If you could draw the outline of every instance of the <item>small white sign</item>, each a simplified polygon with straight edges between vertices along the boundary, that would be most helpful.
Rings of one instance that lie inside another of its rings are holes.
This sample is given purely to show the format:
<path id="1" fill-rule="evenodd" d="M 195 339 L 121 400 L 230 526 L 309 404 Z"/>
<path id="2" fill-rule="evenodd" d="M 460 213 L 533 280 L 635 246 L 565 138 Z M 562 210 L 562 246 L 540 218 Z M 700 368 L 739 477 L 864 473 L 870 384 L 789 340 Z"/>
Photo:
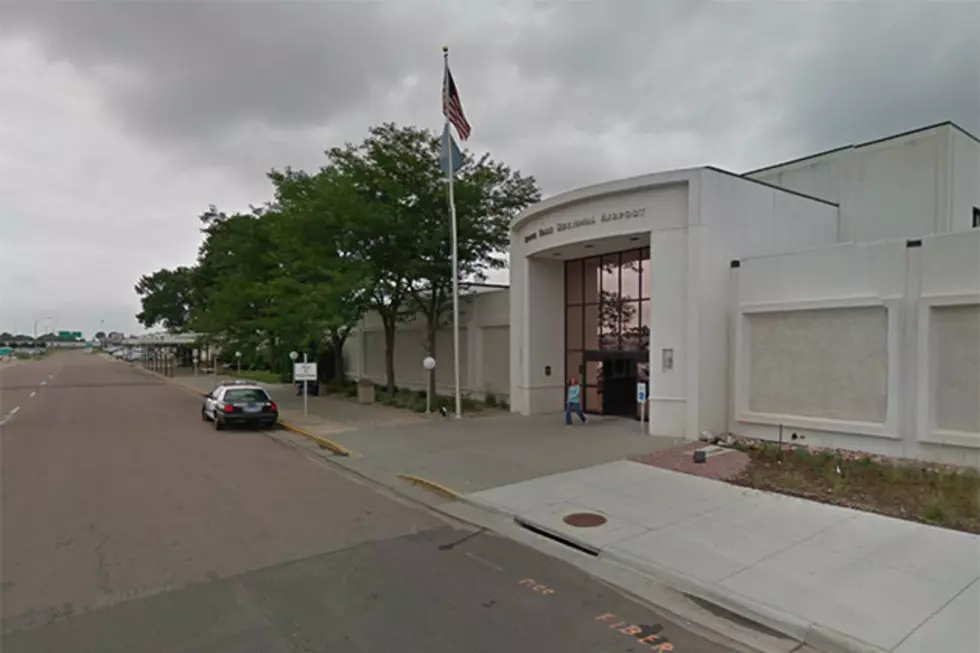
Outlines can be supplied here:
<path id="1" fill-rule="evenodd" d="M 317 362 L 309 362 L 305 363 L 301 362 L 296 362 L 294 365 L 294 382 L 305 381 L 317 381 Z"/>
<path id="2" fill-rule="evenodd" d="M 646 400 L 646 394 L 647 392 L 646 383 L 642 382 L 637 382 L 637 403 L 644 403 Z"/>

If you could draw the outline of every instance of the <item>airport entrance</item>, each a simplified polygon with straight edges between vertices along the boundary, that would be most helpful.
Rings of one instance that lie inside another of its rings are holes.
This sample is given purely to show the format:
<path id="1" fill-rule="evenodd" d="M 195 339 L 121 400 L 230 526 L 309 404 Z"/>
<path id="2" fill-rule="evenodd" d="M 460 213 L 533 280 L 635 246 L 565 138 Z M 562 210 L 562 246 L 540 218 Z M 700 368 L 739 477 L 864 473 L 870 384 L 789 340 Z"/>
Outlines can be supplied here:
<path id="1" fill-rule="evenodd" d="M 649 273 L 649 247 L 565 262 L 565 345 L 566 353 L 565 380 L 576 376 L 583 385 L 583 409 L 586 413 L 638 417 L 636 398 L 637 381 L 648 381 L 650 313 L 649 282 L 645 282 L 645 275 Z"/>

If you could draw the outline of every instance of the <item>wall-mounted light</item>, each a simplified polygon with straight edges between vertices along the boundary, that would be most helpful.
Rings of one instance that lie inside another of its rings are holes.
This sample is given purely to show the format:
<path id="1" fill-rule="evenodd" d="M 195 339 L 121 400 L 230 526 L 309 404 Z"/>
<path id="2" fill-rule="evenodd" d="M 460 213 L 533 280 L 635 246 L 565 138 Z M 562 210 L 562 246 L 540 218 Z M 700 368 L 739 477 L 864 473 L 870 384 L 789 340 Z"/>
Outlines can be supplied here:
<path id="1" fill-rule="evenodd" d="M 639 240 L 639 237 L 635 236 L 631 237 L 630 236 L 629 240 L 634 242 Z"/>

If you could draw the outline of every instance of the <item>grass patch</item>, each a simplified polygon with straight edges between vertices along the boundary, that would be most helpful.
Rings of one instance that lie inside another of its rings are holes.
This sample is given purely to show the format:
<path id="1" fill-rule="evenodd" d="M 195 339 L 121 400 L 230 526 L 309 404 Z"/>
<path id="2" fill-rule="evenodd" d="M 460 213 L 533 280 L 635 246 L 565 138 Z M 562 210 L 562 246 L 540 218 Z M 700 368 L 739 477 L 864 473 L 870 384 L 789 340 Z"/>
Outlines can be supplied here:
<path id="1" fill-rule="evenodd" d="M 804 447 L 781 448 L 775 443 L 742 443 L 737 447 L 749 454 L 750 463 L 743 474 L 732 482 L 762 490 L 772 491 L 972 533 L 980 533 L 980 474 L 975 470 L 959 469 L 906 461 L 890 461 L 866 455 L 827 451 L 811 451 Z"/>

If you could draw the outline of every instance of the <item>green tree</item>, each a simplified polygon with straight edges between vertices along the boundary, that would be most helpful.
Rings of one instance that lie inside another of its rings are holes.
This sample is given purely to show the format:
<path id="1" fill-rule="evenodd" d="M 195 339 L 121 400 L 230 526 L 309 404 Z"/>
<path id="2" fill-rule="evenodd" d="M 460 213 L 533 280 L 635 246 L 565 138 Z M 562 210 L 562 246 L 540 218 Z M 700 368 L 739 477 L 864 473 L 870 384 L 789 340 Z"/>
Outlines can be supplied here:
<path id="1" fill-rule="evenodd" d="M 195 308 L 194 287 L 194 269 L 187 267 L 179 267 L 172 270 L 164 269 L 141 277 L 135 287 L 135 291 L 141 298 L 141 311 L 136 315 L 137 319 L 144 327 L 149 328 L 162 324 L 166 329 L 177 332 L 187 329 Z"/>
<path id="2" fill-rule="evenodd" d="M 270 228 L 275 219 L 262 209 L 253 209 L 247 213 L 226 214 L 211 206 L 200 218 L 205 238 L 199 250 L 194 289 L 197 310 L 191 325 L 195 330 L 218 337 L 224 342 L 249 343 L 256 341 L 266 323 L 266 319 L 275 302 L 275 295 L 266 284 L 279 266 Z"/>
<path id="3" fill-rule="evenodd" d="M 273 206 L 280 213 L 274 239 L 281 263 L 275 277 L 270 283 L 278 302 L 278 320 L 301 328 L 303 341 L 315 349 L 324 338 L 334 351 L 335 378 L 343 379 L 343 347 L 349 334 L 363 316 L 370 292 L 371 268 L 366 259 L 357 252 L 353 234 L 355 226 L 370 218 L 371 208 L 347 179 L 330 168 L 311 175 L 288 168 L 281 172 L 273 170 L 269 175 L 276 190 Z"/>
<path id="4" fill-rule="evenodd" d="M 327 153 L 329 163 L 320 173 L 340 176 L 360 198 L 366 207 L 359 221 L 348 221 L 349 254 L 353 260 L 364 264 L 367 292 L 365 298 L 366 307 L 380 315 L 384 332 L 386 381 L 388 394 L 393 394 L 395 386 L 394 356 L 396 326 L 412 313 L 410 302 L 415 262 L 418 253 L 415 246 L 419 225 L 415 222 L 417 214 L 413 207 L 420 197 L 417 185 L 425 181 L 412 173 L 417 169 L 412 160 L 405 160 L 399 155 L 414 137 L 411 131 L 398 129 L 391 124 L 372 128 L 369 137 L 359 145 L 347 144 L 342 148 L 332 148 Z"/>
<path id="5" fill-rule="evenodd" d="M 386 376 L 390 393 L 394 384 L 394 337 L 397 324 L 409 316 L 420 312 L 425 318 L 425 350 L 434 356 L 438 331 L 451 315 L 453 283 L 447 179 L 439 167 L 441 138 L 429 130 L 386 123 L 372 129 L 368 138 L 360 145 L 329 150 L 330 166 L 352 182 L 371 208 L 354 230 L 356 247 L 372 265 L 374 276 L 369 306 L 380 315 L 385 333 Z M 541 198 L 534 177 L 525 177 L 486 155 L 477 158 L 464 151 L 462 167 L 455 174 L 454 185 L 458 237 L 457 250 L 460 279 L 484 281 L 488 270 L 505 266 L 501 255 L 509 244 L 510 222 L 521 209 Z"/>

